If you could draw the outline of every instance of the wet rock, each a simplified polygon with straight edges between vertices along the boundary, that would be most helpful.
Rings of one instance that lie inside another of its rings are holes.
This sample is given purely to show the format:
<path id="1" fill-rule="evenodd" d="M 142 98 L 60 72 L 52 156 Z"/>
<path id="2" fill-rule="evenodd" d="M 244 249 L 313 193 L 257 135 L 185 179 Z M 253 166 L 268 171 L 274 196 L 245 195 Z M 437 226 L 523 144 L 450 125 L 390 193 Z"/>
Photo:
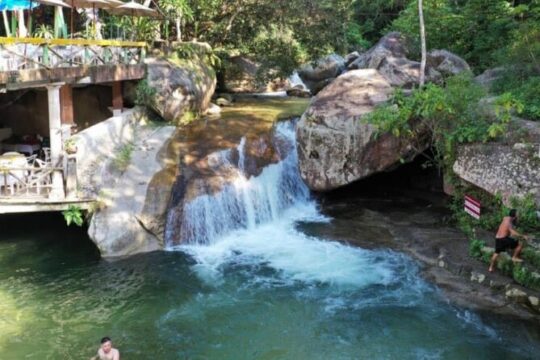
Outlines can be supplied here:
<path id="1" fill-rule="evenodd" d="M 225 98 L 221 97 L 220 97 L 216 99 L 216 103 L 218 106 L 225 107 L 231 106 L 233 105 L 232 102 Z"/>
<path id="2" fill-rule="evenodd" d="M 298 85 L 294 87 L 286 90 L 287 95 L 289 96 L 296 97 L 307 98 L 311 97 L 311 92 L 307 89 L 300 85 Z"/>
<path id="3" fill-rule="evenodd" d="M 540 304 L 539 298 L 535 296 L 529 296 L 528 299 L 530 305 L 536 308 L 538 308 Z"/>
<path id="4" fill-rule="evenodd" d="M 505 289 L 505 284 L 499 281 L 490 280 L 489 284 L 490 288 L 497 290 L 501 290 Z"/>
<path id="5" fill-rule="evenodd" d="M 471 274 L 470 280 L 474 282 L 482 283 L 485 281 L 486 277 L 484 274 L 474 271 Z"/>
<path id="6" fill-rule="evenodd" d="M 505 294 L 506 298 L 513 301 L 522 303 L 527 301 L 528 297 L 527 295 L 528 294 L 523 291 L 516 288 L 509 288 L 511 289 L 507 290 Z"/>
<path id="7" fill-rule="evenodd" d="M 348 67 L 349 65 L 360 57 L 360 53 L 357 51 L 353 51 L 355 52 L 350 53 L 347 55 L 346 56 L 344 60 L 345 60 L 345 66 Z"/>
<path id="8" fill-rule="evenodd" d="M 215 104 L 211 103 L 209 107 L 206 111 L 206 114 L 211 116 L 215 116 L 220 114 L 221 112 L 221 107 Z"/>
<path id="9" fill-rule="evenodd" d="M 325 191 L 337 188 L 373 174 L 388 169 L 402 161 L 406 161 L 412 158 L 427 147 L 427 143 L 422 139 L 414 143 L 407 139 L 385 134 L 375 137 L 376 130 L 374 126 L 361 121 L 362 116 L 372 111 L 376 105 L 386 101 L 393 91 L 389 83 L 376 69 L 352 70 L 340 76 L 315 97 L 297 125 L 297 145 L 299 157 L 299 165 L 301 176 L 310 188 L 317 191 Z M 422 135 L 422 129 L 417 130 Z"/>

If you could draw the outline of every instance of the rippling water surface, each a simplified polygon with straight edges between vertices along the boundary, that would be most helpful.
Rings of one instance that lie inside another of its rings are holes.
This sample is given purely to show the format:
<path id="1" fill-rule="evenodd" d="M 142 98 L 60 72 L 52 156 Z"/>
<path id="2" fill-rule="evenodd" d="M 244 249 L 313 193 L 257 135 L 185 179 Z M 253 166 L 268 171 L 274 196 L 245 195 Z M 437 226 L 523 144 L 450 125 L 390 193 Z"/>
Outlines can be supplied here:
<path id="1" fill-rule="evenodd" d="M 450 305 L 439 291 L 421 278 L 417 264 L 405 255 L 392 251 L 355 248 L 324 238 L 324 225 L 337 220 L 324 216 L 297 177 L 294 152 L 288 158 L 265 169 L 258 178 L 240 179 L 220 194 L 196 200 L 184 209 L 191 242 L 183 245 L 170 244 L 169 251 L 151 253 L 108 262 L 101 259 L 82 229 L 66 228 L 60 215 L 2 216 L 0 223 L 0 359 L 86 359 L 94 355 L 101 336 L 111 336 L 125 359 L 529 359 L 538 358 L 540 345 L 533 329 L 523 323 L 479 315 Z M 358 234 L 372 240 L 373 231 L 357 228 Z M 220 214 L 216 209 L 234 213 Z"/>

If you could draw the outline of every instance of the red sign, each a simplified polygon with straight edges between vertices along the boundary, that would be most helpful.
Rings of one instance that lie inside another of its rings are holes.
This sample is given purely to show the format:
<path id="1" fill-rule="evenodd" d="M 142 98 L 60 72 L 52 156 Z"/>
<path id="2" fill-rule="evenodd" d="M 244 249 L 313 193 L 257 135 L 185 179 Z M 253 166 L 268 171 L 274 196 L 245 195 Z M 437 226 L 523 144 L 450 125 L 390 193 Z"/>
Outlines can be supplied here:
<path id="1" fill-rule="evenodd" d="M 477 219 L 481 218 L 480 217 L 481 211 L 481 203 L 476 199 L 468 195 L 465 195 L 464 200 L 465 198 L 464 205 L 464 211 L 466 212 L 473 217 Z"/>

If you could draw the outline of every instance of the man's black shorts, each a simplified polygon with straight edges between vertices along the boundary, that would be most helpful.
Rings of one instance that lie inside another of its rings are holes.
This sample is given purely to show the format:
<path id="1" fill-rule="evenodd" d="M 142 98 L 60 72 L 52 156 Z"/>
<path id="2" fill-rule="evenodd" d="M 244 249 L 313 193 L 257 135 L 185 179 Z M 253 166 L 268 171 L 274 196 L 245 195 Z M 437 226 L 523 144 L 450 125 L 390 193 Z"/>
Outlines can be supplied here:
<path id="1" fill-rule="evenodd" d="M 507 250 L 508 249 L 515 249 L 518 245 L 518 241 L 510 237 L 506 237 L 504 238 L 496 238 L 495 241 L 495 253 L 500 253 Z"/>

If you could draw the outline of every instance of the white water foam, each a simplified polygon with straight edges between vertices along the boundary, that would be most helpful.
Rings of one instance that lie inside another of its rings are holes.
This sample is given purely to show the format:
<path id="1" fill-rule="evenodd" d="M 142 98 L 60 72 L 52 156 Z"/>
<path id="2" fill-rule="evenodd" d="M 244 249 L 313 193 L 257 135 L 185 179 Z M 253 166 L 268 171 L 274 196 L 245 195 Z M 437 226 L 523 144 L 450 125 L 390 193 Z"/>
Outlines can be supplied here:
<path id="1" fill-rule="evenodd" d="M 275 136 L 288 151 L 285 159 L 278 163 L 267 166 L 259 176 L 247 179 L 241 171 L 245 157 L 242 141 L 237 148 L 240 153 L 238 165 L 238 177 L 232 186 L 228 186 L 216 194 L 200 196 L 184 206 L 183 230 L 184 245 L 170 249 L 180 249 L 190 254 L 198 263 L 193 267 L 201 277 L 208 281 L 218 281 L 227 266 L 266 266 L 274 270 L 281 281 L 326 284 L 343 288 L 359 288 L 372 285 L 387 286 L 403 278 L 396 271 L 403 264 L 387 252 L 370 251 L 308 236 L 297 230 L 295 226 L 298 221 L 322 222 L 330 220 L 320 214 L 298 172 L 294 128 L 292 123 L 282 123 L 277 126 Z M 216 161 L 228 162 L 226 166 L 233 166 L 222 153 Z"/>

